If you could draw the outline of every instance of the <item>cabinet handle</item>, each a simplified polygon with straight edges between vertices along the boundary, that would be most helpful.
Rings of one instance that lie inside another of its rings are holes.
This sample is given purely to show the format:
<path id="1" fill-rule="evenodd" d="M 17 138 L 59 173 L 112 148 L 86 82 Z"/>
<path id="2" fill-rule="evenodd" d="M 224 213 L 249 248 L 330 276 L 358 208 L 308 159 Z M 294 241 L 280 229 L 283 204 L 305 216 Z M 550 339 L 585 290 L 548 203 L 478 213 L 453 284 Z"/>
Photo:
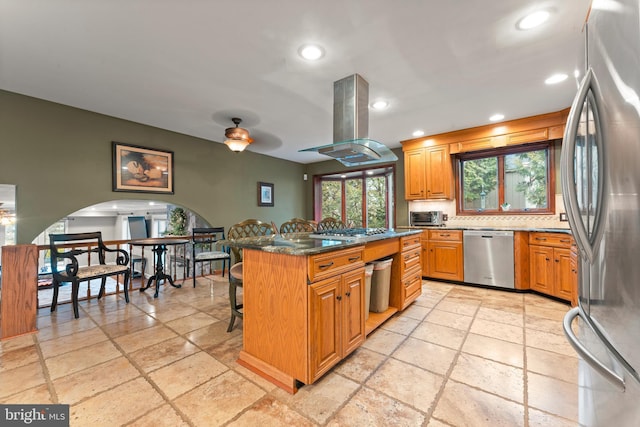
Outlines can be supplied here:
<path id="1" fill-rule="evenodd" d="M 448 237 L 451 235 L 448 233 L 446 234 L 440 234 L 441 237 Z"/>
<path id="2" fill-rule="evenodd" d="M 350 297 L 351 294 L 350 291 L 346 292 L 345 296 L 346 295 L 348 297 Z"/>
<path id="3" fill-rule="evenodd" d="M 542 241 L 546 241 L 547 239 L 545 238 L 535 237 L 535 240 Z"/>
<path id="4" fill-rule="evenodd" d="M 558 263 L 561 261 L 559 259 L 555 259 L 555 262 Z"/>
<path id="5" fill-rule="evenodd" d="M 353 257 L 349 258 L 349 262 L 354 262 L 360 260 L 360 256 L 356 256 L 358 257 Z"/>
<path id="6" fill-rule="evenodd" d="M 546 261 L 549 261 L 551 259 L 549 258 L 545 258 Z"/>
<path id="7" fill-rule="evenodd" d="M 563 243 L 569 243 L 572 241 L 568 239 L 561 239 L 560 242 Z"/>
<path id="8" fill-rule="evenodd" d="M 319 269 L 325 269 L 330 267 L 335 263 L 332 261 L 327 264 L 321 265 L 320 264 Z"/>
<path id="9" fill-rule="evenodd" d="M 343 300 L 342 299 L 342 297 L 343 296 L 340 295 L 336 296 L 336 299 L 339 301 Z"/>

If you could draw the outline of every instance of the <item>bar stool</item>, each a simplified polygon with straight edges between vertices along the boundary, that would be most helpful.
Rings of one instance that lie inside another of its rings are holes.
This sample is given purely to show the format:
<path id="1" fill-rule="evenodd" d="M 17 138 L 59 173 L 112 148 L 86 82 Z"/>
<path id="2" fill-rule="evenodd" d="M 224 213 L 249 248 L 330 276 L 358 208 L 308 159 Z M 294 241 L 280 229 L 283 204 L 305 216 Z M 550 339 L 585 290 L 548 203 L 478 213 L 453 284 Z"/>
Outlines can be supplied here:
<path id="1" fill-rule="evenodd" d="M 227 332 L 232 332 L 236 317 L 243 318 L 243 313 L 241 310 L 244 304 L 238 304 L 237 299 L 237 288 L 243 286 L 242 248 L 232 247 L 235 263 L 229 270 L 229 293 L 231 313 L 231 317 Z M 241 238 L 263 236 L 277 234 L 277 230 L 273 224 L 268 223 L 253 219 L 249 219 L 234 225 L 229 230 L 227 236 L 227 240 L 236 240 Z"/>

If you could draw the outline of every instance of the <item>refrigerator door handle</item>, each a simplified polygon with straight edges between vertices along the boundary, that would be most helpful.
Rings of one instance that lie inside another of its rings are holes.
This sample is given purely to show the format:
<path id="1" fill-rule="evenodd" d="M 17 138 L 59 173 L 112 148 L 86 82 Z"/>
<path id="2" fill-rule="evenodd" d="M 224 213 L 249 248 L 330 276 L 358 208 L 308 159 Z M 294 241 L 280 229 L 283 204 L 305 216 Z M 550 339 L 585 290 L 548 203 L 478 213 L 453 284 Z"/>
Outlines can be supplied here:
<path id="1" fill-rule="evenodd" d="M 572 322 L 576 317 L 581 316 L 580 309 L 579 307 L 575 307 L 566 314 L 563 321 L 563 326 L 564 332 L 570 344 L 582 359 L 601 375 L 621 391 L 624 392 L 626 387 L 624 379 L 601 362 L 578 340 L 571 327 Z"/>

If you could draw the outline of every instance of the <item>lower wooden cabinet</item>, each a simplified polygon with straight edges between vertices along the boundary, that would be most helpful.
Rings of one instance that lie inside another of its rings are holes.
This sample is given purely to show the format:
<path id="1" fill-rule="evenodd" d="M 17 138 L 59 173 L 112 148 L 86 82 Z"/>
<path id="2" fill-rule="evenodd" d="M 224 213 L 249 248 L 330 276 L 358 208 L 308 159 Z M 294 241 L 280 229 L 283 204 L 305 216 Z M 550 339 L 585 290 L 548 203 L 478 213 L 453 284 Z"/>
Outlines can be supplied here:
<path id="1" fill-rule="evenodd" d="M 364 307 L 364 282 L 365 278 L 364 267 L 351 272 L 317 282 L 309 286 L 309 334 L 310 376 L 311 382 L 315 381 L 323 375 L 333 366 L 363 343 L 365 338 Z"/>
<path id="2" fill-rule="evenodd" d="M 457 281 L 464 281 L 462 230 L 428 230 L 428 241 L 422 240 L 423 248 L 426 242 L 426 259 L 423 264 L 423 274 L 428 277 Z"/>
<path id="3" fill-rule="evenodd" d="M 572 236 L 556 233 L 532 232 L 529 237 L 530 277 L 530 286 L 533 290 L 573 302 L 577 297 L 577 256 L 572 255 L 571 247 L 573 242 Z"/>

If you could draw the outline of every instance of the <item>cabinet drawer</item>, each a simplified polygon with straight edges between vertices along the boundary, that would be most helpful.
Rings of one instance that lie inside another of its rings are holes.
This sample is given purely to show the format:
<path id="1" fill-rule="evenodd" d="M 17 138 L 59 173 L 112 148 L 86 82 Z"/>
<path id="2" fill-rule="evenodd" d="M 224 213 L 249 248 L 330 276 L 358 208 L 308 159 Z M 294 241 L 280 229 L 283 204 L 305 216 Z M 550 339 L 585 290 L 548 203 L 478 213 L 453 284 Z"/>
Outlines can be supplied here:
<path id="1" fill-rule="evenodd" d="M 419 246 L 415 248 L 404 252 L 400 254 L 400 276 L 403 277 L 410 270 L 416 267 L 421 265 L 421 254 L 422 248 Z"/>
<path id="2" fill-rule="evenodd" d="M 429 240 L 436 240 L 457 241 L 462 241 L 462 230 L 429 230 Z"/>
<path id="3" fill-rule="evenodd" d="M 405 275 L 402 280 L 402 285 L 403 301 L 413 298 L 416 294 L 421 292 L 422 280 L 421 271 L 418 267 L 417 269 L 412 270 Z"/>
<path id="4" fill-rule="evenodd" d="M 420 238 L 421 234 L 416 234 L 408 236 L 402 237 L 401 236 L 400 245 L 400 250 L 403 251 L 411 248 L 418 247 L 420 246 L 421 242 L 420 243 Z"/>
<path id="5" fill-rule="evenodd" d="M 573 238 L 571 235 L 563 233 L 537 232 L 531 232 L 529 235 L 529 244 L 535 245 L 548 246 L 560 247 L 569 248 L 573 243 Z"/>
<path id="6" fill-rule="evenodd" d="M 345 272 L 364 265 L 363 254 L 363 245 L 358 247 L 320 254 L 309 257 L 309 278 L 310 282 L 329 277 L 333 275 Z"/>

